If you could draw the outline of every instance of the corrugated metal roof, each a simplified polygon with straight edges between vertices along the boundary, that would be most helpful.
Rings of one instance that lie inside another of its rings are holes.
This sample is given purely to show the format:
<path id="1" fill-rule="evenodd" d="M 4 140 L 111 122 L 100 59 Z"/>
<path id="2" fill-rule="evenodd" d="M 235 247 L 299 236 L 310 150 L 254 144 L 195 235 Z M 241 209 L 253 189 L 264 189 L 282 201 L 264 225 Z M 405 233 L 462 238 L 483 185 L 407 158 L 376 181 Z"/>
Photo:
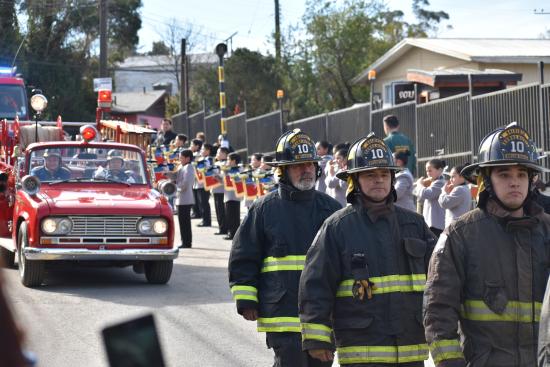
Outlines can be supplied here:
<path id="1" fill-rule="evenodd" d="M 550 40 L 544 39 L 494 39 L 450 38 L 406 38 L 392 48 L 352 80 L 353 83 L 367 82 L 368 71 L 373 69 L 380 71 L 387 67 L 412 48 L 416 47 L 470 62 L 497 63 L 535 63 L 539 61 L 550 63 Z"/>
<path id="2" fill-rule="evenodd" d="M 113 93 L 113 100 L 112 111 L 120 113 L 137 113 L 146 111 L 155 103 L 167 93 L 163 90 L 153 90 L 155 91 L 141 92 Z"/>

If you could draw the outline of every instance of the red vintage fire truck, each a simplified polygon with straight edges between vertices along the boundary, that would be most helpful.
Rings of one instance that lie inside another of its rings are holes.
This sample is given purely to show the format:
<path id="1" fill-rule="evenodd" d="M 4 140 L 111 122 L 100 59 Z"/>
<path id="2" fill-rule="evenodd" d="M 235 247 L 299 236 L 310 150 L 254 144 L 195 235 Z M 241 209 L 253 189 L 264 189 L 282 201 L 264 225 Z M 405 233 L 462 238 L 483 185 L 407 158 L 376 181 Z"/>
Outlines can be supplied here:
<path id="1" fill-rule="evenodd" d="M 144 273 L 149 283 L 164 284 L 170 280 L 174 259 L 178 257 L 178 248 L 174 246 L 174 226 L 172 210 L 166 198 L 175 193 L 175 186 L 167 181 L 155 184 L 152 169 L 147 164 L 144 147 L 135 144 L 126 144 L 119 141 L 140 141 L 140 137 L 128 138 L 132 135 L 145 135 L 144 131 L 115 123 L 105 124 L 101 119 L 102 112 L 109 106 L 99 103 L 96 125 L 87 125 L 80 128 L 81 141 L 64 141 L 61 119 L 51 126 L 20 122 L 17 118 L 11 121 L 4 119 L 0 124 L 0 261 L 11 268 L 17 260 L 22 284 L 31 288 L 47 282 L 46 271 L 54 271 L 61 261 L 97 265 L 132 266 L 135 272 Z M 100 130 L 117 140 L 102 142 L 99 135 Z M 34 96 L 30 106 L 40 109 L 41 101 Z"/>

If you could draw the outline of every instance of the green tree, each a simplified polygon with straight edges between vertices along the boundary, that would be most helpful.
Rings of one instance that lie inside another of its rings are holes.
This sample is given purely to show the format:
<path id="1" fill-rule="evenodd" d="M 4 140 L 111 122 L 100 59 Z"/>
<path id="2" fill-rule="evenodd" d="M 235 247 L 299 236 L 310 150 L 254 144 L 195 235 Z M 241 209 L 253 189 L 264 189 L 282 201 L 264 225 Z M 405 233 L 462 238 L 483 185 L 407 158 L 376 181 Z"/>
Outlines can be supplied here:
<path id="1" fill-rule="evenodd" d="M 148 54 L 151 55 L 168 55 L 170 54 L 170 50 L 168 46 L 162 41 L 157 41 L 159 42 L 153 42 L 152 49 Z"/>
<path id="2" fill-rule="evenodd" d="M 21 37 L 17 17 L 16 0 L 3 1 L 2 6 L 0 6 L 0 64 L 5 65 L 11 65 L 16 55 L 17 50 L 21 41 Z"/>
<path id="3" fill-rule="evenodd" d="M 334 0 L 320 1 L 308 0 L 303 20 L 304 28 L 298 26 L 289 30 L 288 35 L 284 38 L 283 77 L 292 119 L 300 118 L 314 114 L 347 107 L 355 103 L 368 100 L 369 86 L 352 84 L 352 79 L 386 52 L 397 43 L 407 36 L 423 36 L 436 31 L 439 23 L 450 16 L 445 12 L 425 10 L 429 4 L 428 0 L 413 0 L 413 7 L 418 23 L 410 24 L 403 20 L 403 12 L 399 10 L 389 10 L 381 0 L 364 1 L 360 0 L 346 0 L 342 2 Z M 293 39 L 292 35 L 298 32 L 307 34 L 305 41 Z"/>
<path id="4" fill-rule="evenodd" d="M 57 1 L 37 1 L 27 0 L 21 2 L 21 15 L 27 16 L 26 40 L 22 55 L 24 76 L 28 84 L 41 88 L 50 101 L 46 117 L 54 118 L 60 113 L 65 120 L 92 120 L 95 115 L 95 97 L 92 87 L 92 78 L 97 75 L 97 57 L 94 53 L 94 44 L 99 36 L 99 24 L 97 4 L 82 0 L 75 0 L 71 2 Z M 138 11 L 141 6 L 141 0 L 114 0 L 109 2 L 109 31 L 110 61 L 118 60 L 135 50 L 138 40 L 137 33 L 141 25 Z"/>
<path id="5" fill-rule="evenodd" d="M 449 20 L 449 14 L 443 11 L 432 11 L 424 8 L 430 6 L 429 0 L 413 0 L 413 6 L 412 4 L 413 12 L 417 19 L 418 23 L 411 25 L 409 31 L 409 36 L 414 37 L 425 37 L 437 33 L 440 23 L 445 20 Z"/>
<path id="6" fill-rule="evenodd" d="M 225 74 L 227 102 L 227 107 L 233 110 L 238 103 L 242 112 L 244 108 L 243 104 L 246 100 L 248 116 L 257 116 L 271 111 L 275 105 L 276 99 L 276 92 L 280 85 L 275 70 L 275 59 L 271 56 L 264 56 L 258 52 L 252 51 L 245 48 L 236 49 L 227 60 L 225 66 Z"/>

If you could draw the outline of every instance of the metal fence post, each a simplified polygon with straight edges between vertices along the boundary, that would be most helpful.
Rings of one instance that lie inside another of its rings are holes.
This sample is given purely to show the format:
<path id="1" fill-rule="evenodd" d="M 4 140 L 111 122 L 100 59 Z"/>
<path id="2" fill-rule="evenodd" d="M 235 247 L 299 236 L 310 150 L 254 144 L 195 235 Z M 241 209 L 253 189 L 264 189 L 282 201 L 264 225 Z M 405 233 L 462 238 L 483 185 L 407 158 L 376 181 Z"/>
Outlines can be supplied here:
<path id="1" fill-rule="evenodd" d="M 244 101 L 245 110 L 244 113 L 244 122 L 245 138 L 245 142 L 247 154 L 247 157 L 251 157 L 249 156 L 253 153 L 250 151 L 249 142 L 249 131 L 248 133 L 249 124 L 246 111 L 246 101 Z"/>
<path id="2" fill-rule="evenodd" d="M 538 86 L 539 98 L 539 104 L 540 124 L 541 142 L 539 143 L 542 150 L 544 153 L 546 150 L 545 129 L 544 124 L 544 106 L 543 91 L 542 87 L 544 83 L 544 62 L 540 61 L 538 64 L 539 70 L 540 85 Z"/>
<path id="3" fill-rule="evenodd" d="M 472 158 L 471 162 L 475 162 L 475 153 L 474 140 L 473 119 L 473 87 L 472 74 L 468 74 L 469 96 L 469 115 L 470 137 L 470 146 L 471 150 Z"/>
<path id="4" fill-rule="evenodd" d="M 414 115 L 415 137 L 416 167 L 416 173 L 418 176 L 420 172 L 418 156 L 419 146 L 419 138 L 418 117 L 418 85 L 416 82 L 414 85 L 414 92 L 415 100 L 414 111 L 415 109 Z"/>
<path id="5" fill-rule="evenodd" d="M 325 115 L 325 139 L 323 140 L 329 141 L 329 115 L 327 112 Z"/>

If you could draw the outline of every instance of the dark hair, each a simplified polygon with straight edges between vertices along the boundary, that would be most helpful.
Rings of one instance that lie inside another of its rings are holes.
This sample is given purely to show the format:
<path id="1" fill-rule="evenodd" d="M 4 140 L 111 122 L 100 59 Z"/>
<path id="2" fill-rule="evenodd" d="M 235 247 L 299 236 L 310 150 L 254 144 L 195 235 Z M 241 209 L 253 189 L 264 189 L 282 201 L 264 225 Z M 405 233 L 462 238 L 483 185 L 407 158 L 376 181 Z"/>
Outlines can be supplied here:
<path id="1" fill-rule="evenodd" d="M 253 157 L 254 157 L 259 161 L 260 161 L 263 155 L 264 154 L 258 153 L 254 153 L 250 156 Z"/>
<path id="2" fill-rule="evenodd" d="M 189 149 L 185 149 L 181 151 L 180 154 L 181 157 L 192 158 L 193 158 L 193 152 Z"/>
<path id="3" fill-rule="evenodd" d="M 241 158 L 239 154 L 234 152 L 228 155 L 228 159 L 236 161 L 237 164 L 241 162 Z"/>
<path id="4" fill-rule="evenodd" d="M 344 149 L 349 150 L 350 145 L 349 142 L 345 142 L 343 143 L 339 143 L 335 145 L 333 150 L 334 152 L 338 152 L 339 150 Z"/>
<path id="5" fill-rule="evenodd" d="M 176 138 L 179 140 L 181 140 L 185 142 L 187 142 L 188 138 L 187 135 L 183 134 L 178 134 Z"/>
<path id="6" fill-rule="evenodd" d="M 272 162 L 274 161 L 274 157 L 269 155 L 263 155 L 263 157 L 262 158 L 264 162 Z"/>
<path id="7" fill-rule="evenodd" d="M 202 147 L 203 149 L 204 150 L 208 150 L 211 154 L 213 150 L 213 148 L 212 144 L 206 143 L 204 143 Z"/>
<path id="8" fill-rule="evenodd" d="M 218 150 L 220 152 L 224 152 L 222 153 L 228 154 L 230 153 L 229 149 L 226 147 L 219 147 Z"/>
<path id="9" fill-rule="evenodd" d="M 172 124 L 172 123 L 171 119 L 167 118 L 164 118 L 162 121 L 164 122 L 165 121 L 169 123 L 171 126 Z"/>
<path id="10" fill-rule="evenodd" d="M 199 139 L 193 139 L 192 142 L 193 146 L 194 145 L 200 146 L 198 147 L 201 148 L 203 143 L 203 141 Z"/>
<path id="11" fill-rule="evenodd" d="M 390 128 L 395 128 L 399 126 L 399 122 L 398 118 L 394 115 L 388 115 L 383 118 L 383 122 L 387 124 Z"/>
<path id="12" fill-rule="evenodd" d="M 446 164 L 445 160 L 439 159 L 430 159 L 432 160 L 428 161 L 428 164 L 436 169 L 443 169 L 446 165 Z"/>
<path id="13" fill-rule="evenodd" d="M 464 164 L 454 166 L 453 169 L 455 169 L 460 176 L 462 176 L 461 171 L 467 166 L 471 164 L 468 162 L 465 163 L 462 163 Z"/>
<path id="14" fill-rule="evenodd" d="M 401 160 L 405 166 L 406 165 L 408 164 L 408 157 L 410 156 L 410 152 L 407 150 L 405 151 L 403 151 L 394 153 L 394 156 L 395 160 Z"/>
<path id="15" fill-rule="evenodd" d="M 325 149 L 330 150 L 332 146 L 333 145 L 328 142 L 329 141 L 323 140 L 324 141 L 320 141 L 319 140 L 318 145 L 321 147 Z"/>
<path id="16" fill-rule="evenodd" d="M 340 149 L 336 151 L 336 155 L 341 155 L 345 159 L 347 158 L 348 150 L 348 149 L 343 148 L 341 149 Z"/>

